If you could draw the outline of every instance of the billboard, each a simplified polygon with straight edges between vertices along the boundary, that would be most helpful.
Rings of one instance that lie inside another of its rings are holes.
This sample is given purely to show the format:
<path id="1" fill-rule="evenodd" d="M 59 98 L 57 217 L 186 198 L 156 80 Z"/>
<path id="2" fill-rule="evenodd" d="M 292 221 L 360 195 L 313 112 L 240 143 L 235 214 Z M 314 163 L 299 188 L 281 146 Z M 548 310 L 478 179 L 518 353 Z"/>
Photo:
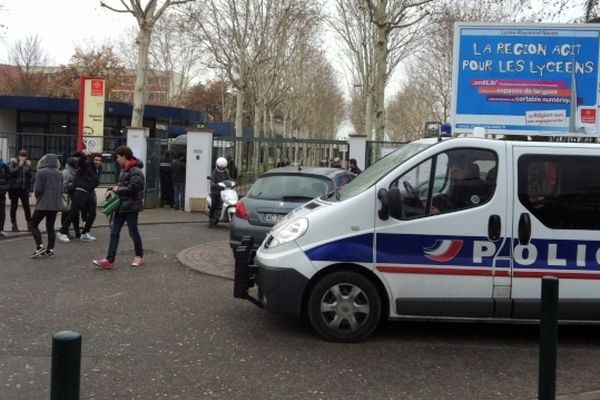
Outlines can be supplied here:
<path id="1" fill-rule="evenodd" d="M 522 133 L 530 135 L 568 135 L 572 134 L 598 136 L 598 110 L 600 25 L 490 24 L 456 23 L 454 35 L 454 48 L 452 121 L 456 133 L 471 133 L 475 127 L 484 127 L 488 133 Z"/>
<path id="2" fill-rule="evenodd" d="M 80 82 L 79 119 L 78 136 L 78 144 L 77 149 L 80 150 L 86 148 L 92 152 L 97 152 L 101 153 L 103 149 L 104 121 L 105 87 L 105 80 L 101 77 L 81 77 Z"/>

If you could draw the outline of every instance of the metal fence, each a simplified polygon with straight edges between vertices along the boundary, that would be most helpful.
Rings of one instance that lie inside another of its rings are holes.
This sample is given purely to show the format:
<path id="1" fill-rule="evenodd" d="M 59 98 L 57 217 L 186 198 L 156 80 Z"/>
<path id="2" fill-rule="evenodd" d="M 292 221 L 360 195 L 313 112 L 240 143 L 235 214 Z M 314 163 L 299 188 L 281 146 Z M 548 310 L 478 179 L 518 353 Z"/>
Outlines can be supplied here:
<path id="1" fill-rule="evenodd" d="M 77 135 L 52 134 L 44 133 L 18 133 L 0 133 L 0 140 L 6 139 L 7 151 L 7 161 L 16 155 L 20 149 L 25 149 L 28 153 L 28 157 L 32 163 L 34 170 L 38 161 L 44 154 L 51 153 L 57 154 L 62 166 L 70 156 L 77 151 Z M 105 136 L 106 137 L 90 137 L 87 139 L 96 139 L 103 142 L 103 171 L 101 179 L 101 184 L 113 184 L 117 182 L 119 172 L 117 166 L 112 158 L 112 154 L 116 148 L 126 143 L 126 138 Z"/>
<path id="2" fill-rule="evenodd" d="M 342 165 L 346 168 L 350 149 L 347 141 L 286 138 L 253 138 L 216 136 L 213 140 L 213 164 L 217 157 L 226 157 L 230 162 L 231 170 L 238 178 L 238 190 L 241 195 L 245 194 L 256 178 L 271 168 L 283 165 L 306 166 L 329 166 L 334 157 L 342 158 Z M 77 150 L 77 135 L 41 133 L 21 133 L 9 132 L 0 134 L 0 148 L 8 160 L 16 155 L 20 149 L 26 149 L 35 169 L 38 160 L 45 154 L 51 152 L 57 154 L 62 164 Z M 103 143 L 103 170 L 101 184 L 111 185 L 117 182 L 119 172 L 112 155 L 117 147 L 126 144 L 126 137 L 88 137 L 88 139 L 97 139 L 98 143 Z M 368 141 L 366 163 L 365 168 L 390 152 L 406 144 L 402 142 L 382 142 Z M 160 146 L 149 147 L 149 155 L 158 159 L 169 147 L 167 140 L 160 140 Z M 159 165 L 158 161 L 149 163 L 154 164 Z"/>

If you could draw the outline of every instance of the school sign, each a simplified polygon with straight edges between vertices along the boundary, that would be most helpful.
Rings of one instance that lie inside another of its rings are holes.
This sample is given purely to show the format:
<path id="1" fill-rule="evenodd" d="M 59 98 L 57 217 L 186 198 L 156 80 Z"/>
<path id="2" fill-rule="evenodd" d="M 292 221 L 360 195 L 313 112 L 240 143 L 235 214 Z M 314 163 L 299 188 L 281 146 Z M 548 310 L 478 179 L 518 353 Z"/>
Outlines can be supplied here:
<path id="1" fill-rule="evenodd" d="M 484 127 L 488 133 L 524 132 L 529 135 L 543 135 L 552 134 L 600 136 L 598 112 L 600 25 L 496 24 L 457 23 L 455 27 L 454 48 L 452 121 L 455 133 L 471 133 L 475 127 Z"/>

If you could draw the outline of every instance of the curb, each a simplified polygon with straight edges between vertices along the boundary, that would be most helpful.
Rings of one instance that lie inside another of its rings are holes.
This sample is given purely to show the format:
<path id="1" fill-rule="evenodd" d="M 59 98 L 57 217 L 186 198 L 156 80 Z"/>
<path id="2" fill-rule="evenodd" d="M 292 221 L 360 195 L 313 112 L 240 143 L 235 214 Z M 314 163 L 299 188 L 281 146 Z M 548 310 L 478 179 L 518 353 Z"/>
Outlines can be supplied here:
<path id="1" fill-rule="evenodd" d="M 234 262 L 233 257 L 228 240 L 221 240 L 219 241 L 207 242 L 187 248 L 179 252 L 176 257 L 178 262 L 185 267 L 196 272 L 221 278 L 233 281 L 234 275 Z"/>
<path id="2" fill-rule="evenodd" d="M 555 396 L 557 400 L 600 400 L 600 390 L 597 390 L 593 391 L 587 392 L 568 394 Z"/>
<path id="3" fill-rule="evenodd" d="M 207 224 L 209 221 L 150 221 L 146 222 L 138 222 L 138 226 L 153 225 L 160 225 L 183 224 Z M 14 239 L 31 236 L 31 232 L 27 231 L 11 232 L 7 232 L 8 236 L 0 239 L 0 241 Z M 110 227 L 110 225 L 105 223 L 101 223 L 103 224 L 94 225 L 93 228 L 101 228 Z M 46 232 L 48 231 L 40 229 L 40 231 L 43 235 L 48 233 Z M 58 232 L 58 229 L 55 230 Z"/>

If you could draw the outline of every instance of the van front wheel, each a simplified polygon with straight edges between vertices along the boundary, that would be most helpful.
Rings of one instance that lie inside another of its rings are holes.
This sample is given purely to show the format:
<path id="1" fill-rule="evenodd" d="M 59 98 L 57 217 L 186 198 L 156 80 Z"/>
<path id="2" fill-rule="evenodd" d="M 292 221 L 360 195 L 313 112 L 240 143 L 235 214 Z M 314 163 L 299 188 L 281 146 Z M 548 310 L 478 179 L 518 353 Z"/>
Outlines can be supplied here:
<path id="1" fill-rule="evenodd" d="M 328 340 L 344 342 L 354 342 L 364 340 L 376 329 L 381 317 L 382 308 L 379 294 L 374 284 L 366 277 L 356 272 L 350 271 L 337 271 L 321 278 L 316 284 L 309 295 L 308 304 L 308 316 L 312 326 L 322 337 Z"/>

